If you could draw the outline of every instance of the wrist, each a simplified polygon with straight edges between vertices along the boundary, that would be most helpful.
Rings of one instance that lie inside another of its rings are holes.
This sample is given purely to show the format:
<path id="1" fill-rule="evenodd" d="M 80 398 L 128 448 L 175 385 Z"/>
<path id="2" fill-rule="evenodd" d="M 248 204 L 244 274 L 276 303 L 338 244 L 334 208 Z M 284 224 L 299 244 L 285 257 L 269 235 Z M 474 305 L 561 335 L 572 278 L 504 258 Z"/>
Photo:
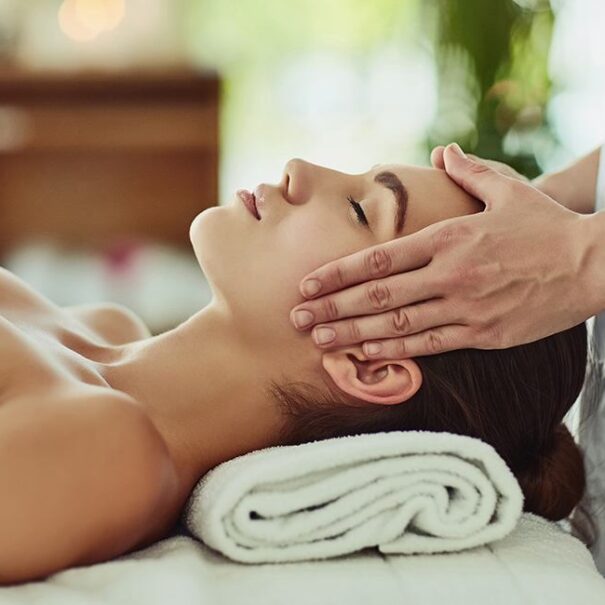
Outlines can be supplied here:
<path id="1" fill-rule="evenodd" d="M 579 275 L 580 288 L 577 295 L 583 299 L 589 317 L 599 314 L 605 309 L 605 250 L 603 243 L 605 239 L 605 212 L 599 212 L 589 215 L 583 215 L 578 218 L 579 233 L 574 234 L 575 239 L 581 247 Z"/>
<path id="2" fill-rule="evenodd" d="M 595 197 L 600 157 L 600 147 L 565 168 L 556 172 L 539 177 L 532 182 L 534 186 L 568 209 L 581 214 L 590 214 L 594 212 L 595 204 Z"/>
<path id="3" fill-rule="evenodd" d="M 536 178 L 532 181 L 532 185 L 562 205 L 568 207 L 568 199 L 566 193 L 565 180 L 560 172 L 553 172 L 555 173 L 544 174 Z"/>

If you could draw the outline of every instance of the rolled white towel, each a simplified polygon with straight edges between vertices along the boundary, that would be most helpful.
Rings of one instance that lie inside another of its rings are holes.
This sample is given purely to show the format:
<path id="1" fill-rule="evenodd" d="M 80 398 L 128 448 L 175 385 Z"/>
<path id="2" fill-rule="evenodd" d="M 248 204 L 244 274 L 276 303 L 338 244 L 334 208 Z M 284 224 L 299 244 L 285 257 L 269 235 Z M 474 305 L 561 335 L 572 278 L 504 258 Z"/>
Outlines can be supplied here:
<path id="1" fill-rule="evenodd" d="M 336 438 L 289 446 L 279 446 L 251 452 L 218 465 L 203 477 L 193 491 L 183 511 L 184 522 L 193 535 L 231 559 L 246 563 L 282 562 L 329 558 L 376 546 L 384 553 L 427 553 L 457 551 L 499 540 L 513 530 L 522 512 L 523 494 L 515 477 L 493 447 L 478 439 L 444 432 L 396 431 Z"/>

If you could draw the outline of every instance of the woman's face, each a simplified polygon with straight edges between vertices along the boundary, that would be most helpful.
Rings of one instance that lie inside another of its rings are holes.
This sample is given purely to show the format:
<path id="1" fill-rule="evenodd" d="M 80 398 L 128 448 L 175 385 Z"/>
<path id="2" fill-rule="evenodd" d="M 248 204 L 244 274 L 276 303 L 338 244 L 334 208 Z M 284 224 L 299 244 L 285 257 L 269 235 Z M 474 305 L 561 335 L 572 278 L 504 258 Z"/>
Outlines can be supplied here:
<path id="1" fill-rule="evenodd" d="M 304 300 L 299 291 L 299 282 L 306 274 L 329 261 L 377 244 L 410 234 L 441 220 L 482 210 L 484 206 L 455 185 L 442 170 L 398 164 L 377 165 L 363 174 L 347 174 L 297 159 L 286 162 L 281 181 L 276 184 L 264 184 L 259 187 L 257 204 L 262 219 L 255 218 L 236 195 L 232 204 L 208 208 L 196 217 L 190 226 L 190 237 L 195 253 L 215 296 L 214 302 L 229 311 L 241 337 L 273 367 L 276 362 L 285 370 L 305 359 L 316 361 L 321 352 L 311 341 L 310 332 L 298 332 L 289 321 L 291 308 Z M 368 227 L 358 220 L 362 211 L 367 219 Z M 395 226 L 398 217 L 404 221 L 398 233 Z M 352 201 L 360 204 L 356 211 Z"/>

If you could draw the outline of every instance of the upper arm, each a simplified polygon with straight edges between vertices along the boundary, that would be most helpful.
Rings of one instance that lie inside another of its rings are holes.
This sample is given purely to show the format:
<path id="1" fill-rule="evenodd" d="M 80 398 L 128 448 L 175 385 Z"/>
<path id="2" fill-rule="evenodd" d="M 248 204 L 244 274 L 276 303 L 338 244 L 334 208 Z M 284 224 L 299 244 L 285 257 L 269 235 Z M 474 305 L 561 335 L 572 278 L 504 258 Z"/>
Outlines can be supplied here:
<path id="1" fill-rule="evenodd" d="M 70 566 L 88 564 L 122 554 L 141 539 L 169 490 L 174 488 L 175 475 L 163 441 L 144 413 L 138 406 L 115 399 L 108 401 L 106 395 L 100 395 L 90 401 L 45 403 L 22 401 L 7 404 L 0 409 L 0 567 L 0 583 L 11 583 L 40 578 Z"/>

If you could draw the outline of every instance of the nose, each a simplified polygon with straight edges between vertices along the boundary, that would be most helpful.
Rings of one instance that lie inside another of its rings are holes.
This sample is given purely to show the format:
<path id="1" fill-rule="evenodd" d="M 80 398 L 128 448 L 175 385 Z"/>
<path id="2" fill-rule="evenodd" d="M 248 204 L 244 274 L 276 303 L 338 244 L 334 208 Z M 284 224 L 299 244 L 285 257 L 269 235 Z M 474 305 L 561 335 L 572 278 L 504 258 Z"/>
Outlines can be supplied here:
<path id="1" fill-rule="evenodd" d="M 309 172 L 312 166 L 311 164 L 299 158 L 294 158 L 285 163 L 281 186 L 284 197 L 290 204 L 302 204 L 310 197 L 311 180 Z"/>

